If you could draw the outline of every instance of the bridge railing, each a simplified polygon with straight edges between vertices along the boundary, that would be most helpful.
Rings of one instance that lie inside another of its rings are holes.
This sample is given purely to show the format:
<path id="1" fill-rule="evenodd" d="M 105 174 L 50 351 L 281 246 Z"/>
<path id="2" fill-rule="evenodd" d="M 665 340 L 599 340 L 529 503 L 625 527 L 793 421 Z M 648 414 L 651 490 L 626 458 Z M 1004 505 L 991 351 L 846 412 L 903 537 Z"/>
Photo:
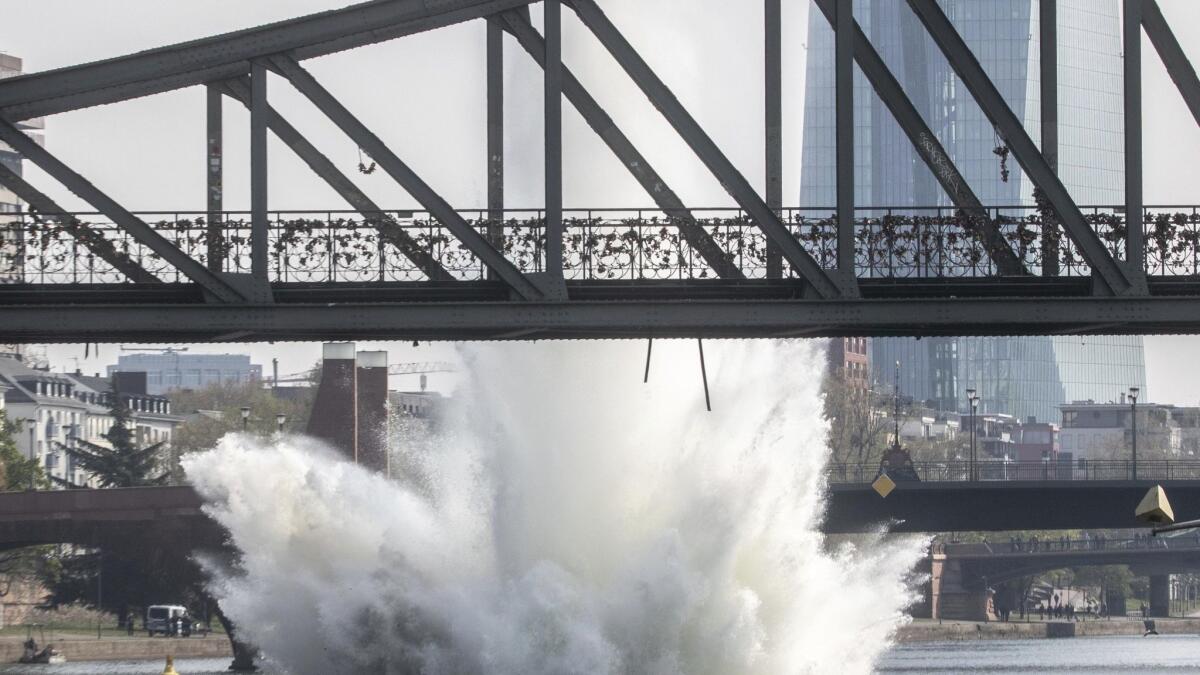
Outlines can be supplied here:
<path id="1" fill-rule="evenodd" d="M 978 462 L 976 466 L 977 480 L 983 482 L 1010 481 L 1079 481 L 1098 480 L 1109 481 L 1134 479 L 1134 462 L 1126 460 L 1078 460 L 1074 462 L 1027 462 L 990 460 Z M 1136 463 L 1136 478 L 1140 480 L 1200 480 L 1200 461 L 1182 460 L 1143 460 Z M 965 460 L 942 461 L 914 462 L 912 467 L 922 482 L 971 482 L 971 463 Z M 872 482 L 879 473 L 879 464 L 862 464 L 832 463 L 825 469 L 830 483 L 866 484 Z"/>
<path id="2" fill-rule="evenodd" d="M 1052 554 L 1103 551 L 1200 551 L 1200 531 L 1171 536 L 1158 536 L 1140 535 L 1135 537 L 1111 538 L 1101 535 L 1076 538 L 1042 536 L 998 538 L 994 541 L 970 542 L 956 542 L 936 541 L 932 546 L 932 552 L 949 555 L 1003 555 L 1039 553 Z"/>
<path id="3" fill-rule="evenodd" d="M 272 281 L 306 283 L 420 281 L 427 276 L 380 233 L 380 225 L 405 233 L 415 248 L 426 252 L 455 279 L 469 281 L 487 279 L 485 266 L 438 221 L 422 211 L 390 210 L 366 217 L 355 211 L 277 211 L 270 214 L 270 274 Z M 682 220 L 655 209 L 569 209 L 564 212 L 564 273 L 569 280 L 631 281 L 716 279 L 717 275 L 679 229 Z M 856 263 L 859 277 L 907 279 L 993 276 L 999 273 L 986 247 L 974 233 L 983 222 L 943 207 L 859 208 L 856 226 Z M 126 279 L 71 234 L 81 224 L 165 282 L 185 281 L 177 271 L 100 214 L 82 212 L 66 214 L 35 213 L 0 215 L 0 279 L 37 284 L 120 283 Z M 211 224 L 207 212 L 144 212 L 137 215 L 193 258 L 208 265 L 211 257 L 226 272 L 250 271 L 250 213 L 230 211 Z M 1070 240 L 1035 207 L 988 208 L 986 217 L 1033 275 L 1084 277 L 1091 271 Z M 1155 207 L 1145 218 L 1147 271 L 1154 276 L 1200 275 L 1200 207 Z M 691 209 L 691 218 L 748 279 L 764 278 L 767 273 L 767 240 L 752 219 L 738 208 Z M 544 221 L 540 210 L 508 210 L 501 221 L 490 221 L 485 209 L 459 212 L 470 225 L 492 240 L 521 271 L 535 272 L 543 270 Z M 836 268 L 836 225 L 831 208 L 787 208 L 781 214 L 789 230 L 823 268 Z M 1086 207 L 1087 218 L 1115 257 L 1122 258 L 1126 223 L 1117 207 Z M 785 263 L 784 275 L 794 276 Z"/>

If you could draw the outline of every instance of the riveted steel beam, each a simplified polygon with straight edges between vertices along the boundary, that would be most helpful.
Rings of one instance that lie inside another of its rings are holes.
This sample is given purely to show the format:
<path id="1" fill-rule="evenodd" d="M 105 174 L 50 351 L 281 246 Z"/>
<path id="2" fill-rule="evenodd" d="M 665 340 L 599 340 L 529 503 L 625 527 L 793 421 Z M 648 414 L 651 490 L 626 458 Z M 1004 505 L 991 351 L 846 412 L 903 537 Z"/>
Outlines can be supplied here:
<path id="1" fill-rule="evenodd" d="M 1159 55 L 1172 79 L 1197 123 L 1200 124 L 1200 79 L 1165 18 L 1156 0 L 1144 0 L 1141 7 L 1142 26 Z"/>
<path id="2" fill-rule="evenodd" d="M 486 48 L 487 145 L 487 180 L 488 238 L 493 245 L 499 248 L 502 244 L 504 236 L 504 173 L 505 163 L 504 140 L 504 109 L 503 30 L 497 19 L 487 21 Z M 495 275 L 489 270 L 490 277 Z"/>
<path id="3" fill-rule="evenodd" d="M 927 298 L 811 300 L 635 300 L 621 301 L 381 302 L 375 297 L 342 302 L 241 306 L 204 304 L 0 305 L 0 342 L 122 341 L 215 341 L 223 336 L 240 341 L 339 339 L 525 339 L 578 338 L 713 337 L 763 338 L 803 334 L 810 337 L 860 335 L 1046 335 L 1079 327 L 1081 334 L 1197 333 L 1200 329 L 1200 298 L 1168 296 L 1085 297 Z"/>
<path id="4" fill-rule="evenodd" d="M 1143 197 L 1142 91 L 1141 73 L 1142 69 L 1141 46 L 1142 30 L 1142 0 L 1125 0 L 1123 8 L 1123 63 L 1124 153 L 1126 229 L 1126 258 L 1131 268 L 1137 270 L 1145 270 L 1145 235 Z"/>
<path id="5" fill-rule="evenodd" d="M 563 67 L 561 57 L 562 37 L 561 24 L 561 0 L 543 0 L 545 32 L 543 68 L 543 98 L 545 211 L 544 216 L 545 240 L 545 269 L 549 276 L 555 279 L 563 279 L 563 239 L 564 229 L 562 214 L 562 77 Z"/>
<path id="6" fill-rule="evenodd" d="M 822 298 L 838 297 L 846 290 L 820 266 L 795 238 L 777 215 L 755 191 L 747 180 L 728 159 L 659 77 L 653 71 L 593 0 L 571 0 L 571 4 L 582 21 L 713 174 L 731 196 L 750 216 L 771 241 L 779 247 L 782 254 L 799 276 L 810 284 L 813 293 Z"/>
<path id="7" fill-rule="evenodd" d="M 30 215 L 38 219 L 58 222 L 65 231 L 94 255 L 107 263 L 130 280 L 139 283 L 157 283 L 161 281 L 125 253 L 116 249 L 112 242 L 106 239 L 76 217 L 66 212 L 53 200 L 4 165 L 0 163 L 0 182 L 30 206 Z"/>
<path id="8" fill-rule="evenodd" d="M 206 176 L 207 188 L 206 192 L 207 212 L 207 264 L 210 270 L 218 272 L 223 269 L 225 252 L 223 226 L 223 102 L 221 90 L 210 84 L 206 89 Z"/>
<path id="9" fill-rule="evenodd" d="M 351 179 L 347 176 L 275 109 L 267 105 L 267 127 L 307 165 L 370 224 L 376 228 L 382 240 L 394 246 L 432 281 L 451 281 L 455 278 L 426 250 L 419 245 L 398 223 L 355 185 Z M 221 85 L 222 92 L 250 108 L 249 79 L 244 77 L 227 81 Z"/>
<path id="10" fill-rule="evenodd" d="M 765 195 L 766 203 L 777 213 L 782 213 L 783 171 L 782 70 L 782 39 L 781 0 L 764 0 L 764 105 Z M 776 246 L 768 242 L 767 251 L 767 278 L 782 278 L 782 260 Z"/>
<path id="11" fill-rule="evenodd" d="M 1003 275 L 1023 275 L 1026 270 L 996 225 L 989 220 L 981 202 L 933 132 L 926 123 L 898 81 L 879 55 L 859 24 L 854 21 L 854 59 L 880 99 L 892 114 L 916 151 L 954 204 L 969 215 L 974 216 L 972 223 L 985 246 L 990 258 Z M 836 0 L 816 0 L 817 5 L 832 26 L 836 20 Z"/>
<path id="12" fill-rule="evenodd" d="M 275 68 L 375 161 L 478 258 L 491 269 L 522 298 L 529 300 L 542 298 L 545 294 L 494 247 L 409 167 L 385 144 L 291 57 L 277 56 L 270 59 Z"/>
<path id="13" fill-rule="evenodd" d="M 693 214 L 570 70 L 564 65 L 562 71 L 562 90 L 565 97 L 579 113 L 588 125 L 608 147 L 663 212 L 672 219 L 686 242 L 715 272 L 720 278 L 742 279 L 746 276 L 732 261 L 730 255 L 720 247 L 708 232 L 697 223 Z M 544 62 L 543 39 L 522 10 L 513 10 L 497 18 L 532 58 L 541 66 Z"/>
<path id="14" fill-rule="evenodd" d="M 291 50 L 299 61 L 485 17 L 500 11 L 529 4 L 529 0 L 376 0 L 284 21 L 85 64 L 9 78 L 0 83 L 0 117 L 14 121 L 140 97 L 247 74 L 252 60 Z"/>
<path id="15" fill-rule="evenodd" d="M 1146 292 L 1143 273 L 1139 282 L 1136 269 L 1132 274 L 1113 258 L 1097 234 L 1086 221 L 1082 213 L 1002 96 L 981 65 L 935 0 L 907 0 L 910 6 L 987 117 L 997 128 L 1014 155 L 1034 184 L 1041 189 L 1054 208 L 1064 228 L 1092 269 L 1098 292 L 1120 295 Z"/>
<path id="16" fill-rule="evenodd" d="M 854 50 L 853 31 L 855 23 L 852 0 L 839 0 L 836 4 L 834 27 L 835 39 L 836 192 L 837 212 L 837 257 L 839 271 L 853 278 L 855 266 L 855 186 L 853 58 Z"/>
<path id="17" fill-rule="evenodd" d="M 139 218 L 135 216 L 62 162 L 11 123 L 0 121 L 0 139 L 106 216 L 115 224 L 200 286 L 221 302 L 234 303 L 248 302 L 249 297 L 225 279 L 190 257 Z"/>
<path id="18" fill-rule="evenodd" d="M 254 278 L 264 282 L 268 278 L 269 242 L 268 185 L 267 106 L 267 71 L 264 63 L 256 62 L 252 65 L 251 82 L 250 131 L 251 215 L 251 273 Z"/>

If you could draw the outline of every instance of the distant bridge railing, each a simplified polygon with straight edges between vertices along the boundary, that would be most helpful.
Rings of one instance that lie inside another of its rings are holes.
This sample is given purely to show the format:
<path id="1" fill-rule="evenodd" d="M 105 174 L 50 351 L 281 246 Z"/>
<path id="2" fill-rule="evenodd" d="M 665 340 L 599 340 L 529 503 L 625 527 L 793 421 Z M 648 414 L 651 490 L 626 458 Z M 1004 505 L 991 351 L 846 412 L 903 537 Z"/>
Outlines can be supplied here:
<path id="1" fill-rule="evenodd" d="M 1037 461 L 1027 462 L 990 460 L 978 462 L 976 466 L 978 482 L 1017 481 L 1114 481 L 1135 479 L 1133 462 L 1126 460 L 1077 460 L 1073 462 Z M 1136 476 L 1137 480 L 1200 480 L 1200 461 L 1184 460 L 1143 460 L 1136 463 Z M 971 462 L 954 460 L 950 461 L 914 462 L 913 467 L 920 480 L 926 482 L 971 482 Z M 872 482 L 879 473 L 879 464 L 831 463 L 826 470 L 829 482 L 841 484 L 864 484 Z"/>
<path id="2" fill-rule="evenodd" d="M 683 222 L 699 224 L 747 279 L 767 277 L 767 240 L 752 219 L 739 209 L 691 209 L 693 222 L 653 209 L 565 209 L 564 270 L 567 280 L 632 281 L 717 279 L 717 275 L 677 227 Z M 393 210 L 366 217 L 355 211 L 278 211 L 270 213 L 270 280 L 309 283 L 419 281 L 427 276 L 379 232 L 381 224 L 404 231 L 414 248 L 428 253 L 455 280 L 470 281 L 487 279 L 487 268 L 440 223 L 426 212 Z M 980 221 L 949 208 L 860 208 L 856 229 L 856 267 L 861 278 L 907 279 L 986 277 L 999 273 L 984 243 L 974 233 Z M 35 213 L 0 215 L 0 280 L 40 284 L 123 283 L 127 278 L 93 253 L 71 232 L 105 240 L 164 282 L 186 282 L 186 277 L 100 214 L 82 212 L 65 214 Z M 145 212 L 136 215 L 194 259 L 226 272 L 250 272 L 250 213 L 225 212 L 212 222 L 203 212 Z M 1033 207 L 988 208 L 985 214 L 1032 275 L 1083 277 L 1092 271 L 1061 228 Z M 1154 276 L 1200 275 L 1200 206 L 1153 208 L 1144 220 L 1147 272 Z M 506 210 L 502 220 L 489 220 L 487 210 L 460 211 L 466 221 L 495 244 L 522 272 L 543 270 L 544 221 L 540 210 Z M 832 208 L 787 208 L 781 216 L 793 235 L 824 269 L 837 267 L 836 224 Z M 1115 257 L 1124 258 L 1125 218 L 1119 207 L 1085 207 L 1086 218 Z M 785 260 L 782 274 L 794 277 Z"/>
<path id="3" fill-rule="evenodd" d="M 1054 554 L 1095 551 L 1177 551 L 1200 550 L 1200 531 L 1176 536 L 1154 536 L 1144 535 L 1131 538 L 1108 538 L 1101 535 L 1078 539 L 1033 536 L 1027 537 L 1011 537 L 994 541 L 970 542 L 954 542 L 936 541 L 931 546 L 932 551 L 937 554 L 978 556 L 983 555 L 1001 555 L 1043 553 Z"/>

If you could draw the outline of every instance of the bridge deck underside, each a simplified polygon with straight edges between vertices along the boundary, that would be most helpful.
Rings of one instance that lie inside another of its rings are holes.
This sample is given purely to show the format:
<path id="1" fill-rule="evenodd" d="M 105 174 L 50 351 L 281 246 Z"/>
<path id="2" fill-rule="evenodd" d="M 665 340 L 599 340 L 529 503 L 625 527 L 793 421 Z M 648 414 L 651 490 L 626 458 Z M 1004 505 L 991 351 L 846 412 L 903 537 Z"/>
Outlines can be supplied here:
<path id="1" fill-rule="evenodd" d="M 885 527 L 892 532 L 930 532 L 1141 528 L 1149 527 L 1134 518 L 1134 510 L 1148 489 L 1157 483 L 1151 481 L 1028 481 L 1000 483 L 903 483 L 884 500 L 867 485 L 832 485 L 824 530 L 831 533 L 861 532 Z M 1200 481 L 1161 481 L 1177 517 L 1184 519 L 1200 513 Z"/>
<path id="2" fill-rule="evenodd" d="M 1151 297 L 1098 297 L 1089 295 L 1087 278 L 1044 279 L 1030 277 L 1007 279 L 860 280 L 861 298 L 828 300 L 803 299 L 803 284 L 789 280 L 703 281 L 568 281 L 569 301 L 513 301 L 499 282 L 275 283 L 273 304 L 206 304 L 200 290 L 192 284 L 0 284 L 0 342 L 34 342 L 147 340 L 154 341 L 369 339 L 383 337 L 414 339 L 488 339 L 662 337 L 788 337 L 916 335 L 1137 334 L 1200 333 L 1200 277 L 1182 277 L 1150 281 Z"/>

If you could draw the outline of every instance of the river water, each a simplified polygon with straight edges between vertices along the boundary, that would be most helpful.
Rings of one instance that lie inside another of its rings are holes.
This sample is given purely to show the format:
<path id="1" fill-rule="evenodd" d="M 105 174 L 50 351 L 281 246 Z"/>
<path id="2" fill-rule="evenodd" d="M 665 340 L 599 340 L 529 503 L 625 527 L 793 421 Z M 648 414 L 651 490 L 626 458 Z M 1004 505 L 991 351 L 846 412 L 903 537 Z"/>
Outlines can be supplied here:
<path id="1" fill-rule="evenodd" d="M 1142 637 L 1132 636 L 1089 637 L 1057 640 L 986 640 L 904 644 L 888 650 L 877 664 L 876 673 L 887 673 L 1193 673 L 1200 672 L 1200 637 L 1187 635 Z"/>
<path id="2" fill-rule="evenodd" d="M 917 643 L 897 646 L 886 652 L 876 666 L 876 673 L 1140 673 L 1200 673 L 1200 636 L 1160 636 L 1154 637 L 1114 636 L 1051 640 L 993 640 Z M 0 665 L 0 674 L 37 672 L 47 675 L 123 675 L 158 674 L 162 672 L 164 662 L 156 660 L 137 662 L 73 663 L 55 666 Z M 229 658 L 177 660 L 176 669 L 182 675 L 225 675 Z M 268 668 L 260 671 L 260 675 L 276 675 L 279 671 Z"/>

